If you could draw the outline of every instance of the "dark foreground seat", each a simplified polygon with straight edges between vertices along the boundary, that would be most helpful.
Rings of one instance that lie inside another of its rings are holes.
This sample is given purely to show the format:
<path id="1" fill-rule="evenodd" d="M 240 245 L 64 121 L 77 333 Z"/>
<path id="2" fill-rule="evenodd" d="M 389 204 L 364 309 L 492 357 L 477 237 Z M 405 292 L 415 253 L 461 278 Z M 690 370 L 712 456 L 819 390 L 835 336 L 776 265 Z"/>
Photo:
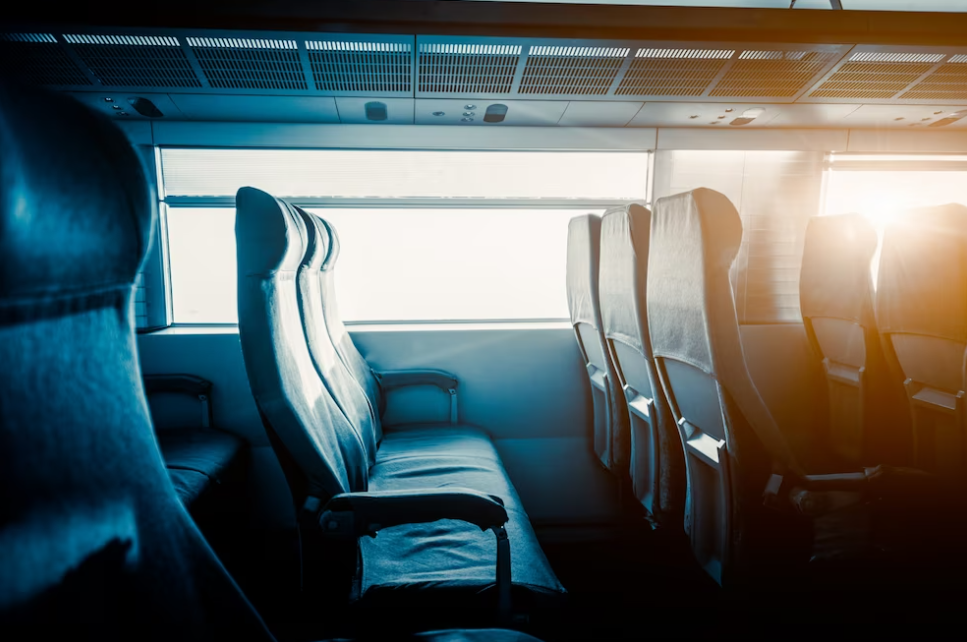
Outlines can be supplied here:
<path id="1" fill-rule="evenodd" d="M 230 640 L 273 641 L 273 636 L 206 543 L 171 486 L 153 431 L 140 374 L 133 311 L 134 278 L 149 244 L 156 202 L 135 152 L 112 122 L 67 97 L 0 83 L 0 332 L 0 588 L 0 639 L 31 639 L 201 641 Z M 535 639 L 513 631 L 439 632 L 383 636 L 387 640 L 531 642 Z"/>
<path id="2" fill-rule="evenodd" d="M 489 438 L 479 429 L 449 425 L 415 426 L 382 436 L 355 380 L 348 373 L 326 332 L 317 281 L 321 259 L 329 254 L 329 239 L 323 227 L 289 204 L 255 188 L 242 188 L 237 195 L 236 229 L 239 273 L 239 322 L 243 354 L 253 393 L 288 479 L 296 506 L 301 507 L 305 537 L 328 539 L 319 546 L 331 549 L 339 542 L 351 542 L 354 559 L 357 539 L 360 564 L 351 568 L 355 578 L 349 601 L 372 614 L 387 608 L 424 624 L 475 622 L 510 621 L 512 608 L 520 616 L 557 605 L 565 594 L 537 542 L 530 522 Z"/>

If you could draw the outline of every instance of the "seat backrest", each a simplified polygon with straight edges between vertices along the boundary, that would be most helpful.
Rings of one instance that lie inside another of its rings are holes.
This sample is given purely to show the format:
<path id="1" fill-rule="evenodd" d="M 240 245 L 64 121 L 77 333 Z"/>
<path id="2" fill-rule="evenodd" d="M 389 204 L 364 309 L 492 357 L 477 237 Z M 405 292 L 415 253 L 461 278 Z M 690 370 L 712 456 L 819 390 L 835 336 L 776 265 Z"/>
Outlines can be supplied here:
<path id="1" fill-rule="evenodd" d="M 114 123 L 66 96 L 0 83 L 0 485 L 0 638 L 9 639 L 190 640 L 272 640 L 271 634 L 210 549 L 173 490 L 155 439 L 141 376 L 133 314 L 134 280 L 151 240 L 156 201 L 138 156 Z"/>
<path id="2" fill-rule="evenodd" d="M 965 460 L 965 393 L 967 386 L 965 367 L 967 360 L 967 206 L 952 204 L 910 211 L 885 231 L 881 252 L 876 299 L 876 315 L 886 357 L 898 379 L 903 382 L 913 426 L 915 466 L 935 473 L 951 481 L 963 482 L 967 467 Z"/>
<path id="3" fill-rule="evenodd" d="M 328 229 L 318 218 L 297 207 L 291 206 L 301 217 L 308 233 L 307 250 L 298 272 L 298 289 L 300 308 L 308 346 L 317 372 L 332 397 L 359 435 L 366 450 L 370 466 L 375 463 L 378 442 L 381 437 L 377 413 L 372 410 L 366 394 L 339 356 L 330 337 L 326 323 L 326 305 L 322 283 L 325 273 L 323 267 L 329 257 L 330 239 Z"/>
<path id="4" fill-rule="evenodd" d="M 236 237 L 238 276 L 238 313 L 241 347 L 251 389 L 266 429 L 286 474 L 297 508 L 309 496 L 326 499 L 342 492 L 367 490 L 369 458 L 358 435 L 328 392 L 317 373 L 307 345 L 299 308 L 296 279 L 307 245 L 307 232 L 301 216 L 286 203 L 258 189 L 243 186 L 236 195 Z"/>
<path id="5" fill-rule="evenodd" d="M 325 322 L 332 342 L 340 358 L 366 394 L 373 412 L 377 441 L 382 438 L 382 432 L 380 418 L 385 409 L 385 401 L 379 382 L 372 369 L 356 347 L 339 314 L 335 290 L 334 279 L 335 268 L 340 249 L 339 239 L 335 227 L 321 217 L 314 216 L 329 237 L 329 250 L 326 258 L 320 267 L 320 283 Z"/>
<path id="6" fill-rule="evenodd" d="M 770 549 L 765 535 L 762 494 L 772 471 L 803 473 L 751 379 L 744 358 L 729 272 L 741 242 L 742 228 L 740 217 L 728 197 L 706 188 L 658 199 L 653 213 L 647 275 L 647 316 L 657 375 L 679 429 L 685 455 L 688 478 L 686 525 L 696 558 L 711 576 L 724 585 L 732 581 L 733 569 L 749 570 L 753 552 L 758 556 Z"/>
<path id="7" fill-rule="evenodd" d="M 647 322 L 646 282 L 651 220 L 651 211 L 637 203 L 610 209 L 604 214 L 601 224 L 599 288 L 600 308 L 606 347 L 614 367 L 618 385 L 622 388 L 629 415 L 631 432 L 631 475 L 634 494 L 650 513 L 664 523 L 681 527 L 686 487 L 685 466 L 678 432 L 656 374 Z"/>
<path id="8" fill-rule="evenodd" d="M 856 214 L 812 218 L 807 226 L 800 278 L 800 303 L 805 330 L 814 351 L 822 362 L 827 380 L 829 419 L 829 444 L 833 453 L 850 465 L 889 463 L 897 465 L 906 463 L 904 455 L 910 452 L 909 425 L 902 388 L 888 370 L 875 322 L 871 265 L 878 243 L 876 230 L 866 218 Z"/>
<path id="9" fill-rule="evenodd" d="M 593 407 L 593 447 L 601 463 L 607 468 L 623 476 L 628 474 L 631 457 L 631 441 L 627 408 L 605 344 L 598 297 L 601 216 L 587 214 L 570 219 L 568 232 L 566 277 L 568 303 L 571 321 L 590 382 Z"/>

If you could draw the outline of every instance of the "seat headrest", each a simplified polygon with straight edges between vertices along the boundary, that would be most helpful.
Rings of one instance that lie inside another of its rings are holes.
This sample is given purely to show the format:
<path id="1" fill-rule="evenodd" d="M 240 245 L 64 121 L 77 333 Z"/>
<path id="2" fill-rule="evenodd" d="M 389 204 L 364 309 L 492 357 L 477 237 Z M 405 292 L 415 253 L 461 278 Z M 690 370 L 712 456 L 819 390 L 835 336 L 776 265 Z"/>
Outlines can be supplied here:
<path id="1" fill-rule="evenodd" d="M 595 328 L 601 328 L 600 313 L 598 307 L 598 285 L 601 218 L 593 213 L 573 217 L 569 222 L 568 235 L 566 276 L 568 303 L 572 324 L 586 323 Z"/>
<path id="2" fill-rule="evenodd" d="M 0 81 L 0 305 L 21 305 L 131 285 L 149 246 L 156 203 L 142 160 L 122 132 L 111 121 L 68 96 Z"/>
<path id="3" fill-rule="evenodd" d="M 599 296 L 603 329 L 606 336 L 621 338 L 627 343 L 650 355 L 650 343 L 647 336 L 641 336 L 640 325 L 646 325 L 647 321 L 643 316 L 646 309 L 645 292 L 651 220 L 651 211 L 639 204 L 633 203 L 609 209 L 602 216 L 600 250 Z"/>
<path id="4" fill-rule="evenodd" d="M 876 301 L 877 326 L 883 333 L 909 333 L 927 335 L 960 342 L 967 342 L 967 207 L 958 203 L 911 210 L 886 229 L 881 252 Z"/>
<path id="5" fill-rule="evenodd" d="M 655 356 L 673 356 L 683 359 L 710 374 L 715 372 L 708 340 L 710 311 L 725 314 L 725 310 L 712 309 L 710 292 L 717 288 L 727 288 L 731 298 L 728 271 L 738 251 L 742 236 L 742 222 L 732 202 L 724 194 L 705 188 L 658 199 L 653 212 L 648 267 L 648 318 Z M 733 304 L 732 323 L 736 323 Z"/>
<path id="6" fill-rule="evenodd" d="M 307 229 L 307 247 L 302 261 L 301 266 L 310 270 L 321 271 L 329 255 L 330 236 L 327 228 L 322 224 L 321 219 L 296 206 L 292 206 L 301 217 Z"/>
<path id="7" fill-rule="evenodd" d="M 338 258 L 340 250 L 340 245 L 337 232 L 334 226 L 325 219 L 318 216 L 314 216 L 316 220 L 320 223 L 320 232 L 328 236 L 328 253 L 320 268 L 323 272 L 328 271 L 333 269 Z"/>
<path id="8" fill-rule="evenodd" d="M 243 187 L 238 190 L 236 197 L 236 239 L 238 256 L 245 258 L 244 265 L 239 265 L 239 276 L 267 275 L 280 271 L 295 271 L 302 261 L 307 247 L 307 230 L 301 216 L 292 210 L 288 204 L 261 190 L 251 187 Z"/>
<path id="9" fill-rule="evenodd" d="M 827 317 L 852 320 L 863 323 L 872 323 L 871 261 L 876 251 L 878 241 L 876 231 L 871 223 L 860 214 L 836 215 L 810 218 L 806 231 L 800 281 L 800 304 L 803 317 Z"/>

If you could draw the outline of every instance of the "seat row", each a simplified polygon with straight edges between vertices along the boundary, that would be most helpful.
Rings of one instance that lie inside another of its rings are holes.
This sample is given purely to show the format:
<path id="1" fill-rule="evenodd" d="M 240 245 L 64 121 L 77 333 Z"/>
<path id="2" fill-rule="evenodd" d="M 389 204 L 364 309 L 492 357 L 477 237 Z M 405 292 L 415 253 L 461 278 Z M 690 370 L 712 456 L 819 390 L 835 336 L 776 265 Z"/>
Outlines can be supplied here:
<path id="1" fill-rule="evenodd" d="M 114 123 L 65 95 L 0 83 L 0 271 L 0 485 L 0 633 L 2 639 L 55 638 L 110 640 L 275 640 L 272 634 L 208 545 L 173 486 L 151 423 L 135 338 L 134 283 L 155 229 L 157 201 L 138 155 Z M 442 640 L 535 640 L 514 630 L 442 631 L 413 635 L 393 627 L 393 613 L 383 613 L 390 631 L 379 639 Z M 503 525 L 514 506 L 508 493 L 507 507 L 479 492 L 470 504 L 485 508 L 469 516 L 479 524 Z M 319 604 L 312 614 L 321 625 L 338 613 L 338 605 Z M 417 501 L 396 507 L 402 514 L 425 507 Z M 377 507 L 357 524 L 368 528 L 371 517 L 384 518 Z M 433 567 L 424 567 L 422 580 L 432 584 Z M 436 570 L 441 584 L 459 584 Z M 414 544 L 396 540 L 405 554 Z M 321 453 L 322 439 L 309 445 Z M 270 299 L 290 305 L 285 296 Z"/>
<path id="2" fill-rule="evenodd" d="M 593 447 L 603 466 L 620 476 L 655 523 L 688 534 L 697 561 L 720 584 L 739 584 L 768 576 L 795 577 L 788 570 L 804 559 L 844 555 L 830 541 L 843 548 L 848 537 L 827 536 L 827 514 L 847 508 L 862 513 L 868 499 L 882 493 L 885 465 L 916 464 L 935 473 L 943 454 L 963 471 L 963 399 L 967 292 L 961 267 L 966 256 L 967 208 L 952 206 L 913 213 L 884 238 L 877 290 L 871 282 L 870 261 L 878 243 L 875 231 L 859 216 L 815 218 L 809 225 L 802 268 L 801 305 L 808 335 L 828 381 L 829 452 L 822 470 L 807 470 L 757 390 L 746 364 L 729 273 L 742 239 L 742 222 L 730 200 L 707 188 L 659 199 L 652 212 L 638 203 L 572 219 L 569 230 L 567 284 L 571 320 L 588 372 L 594 408 Z M 865 528 L 854 523 L 841 528 L 856 531 Z"/>
<path id="3" fill-rule="evenodd" d="M 335 229 L 323 219 L 260 190 L 246 187 L 238 191 L 236 224 L 240 340 L 251 389 L 299 510 L 304 541 L 314 542 L 315 553 L 345 549 L 346 594 L 338 597 L 362 610 L 388 608 L 437 623 L 445 613 L 461 623 L 492 621 L 495 613 L 504 624 L 537 611 L 556 608 L 565 593 L 541 549 L 518 496 L 487 433 L 476 427 L 457 424 L 454 411 L 451 423 L 413 424 L 384 429 L 381 422 L 382 396 L 390 385 L 436 384 L 455 396 L 458 383 L 454 375 L 434 370 L 375 373 L 358 352 L 338 315 L 332 281 L 339 247 Z"/>

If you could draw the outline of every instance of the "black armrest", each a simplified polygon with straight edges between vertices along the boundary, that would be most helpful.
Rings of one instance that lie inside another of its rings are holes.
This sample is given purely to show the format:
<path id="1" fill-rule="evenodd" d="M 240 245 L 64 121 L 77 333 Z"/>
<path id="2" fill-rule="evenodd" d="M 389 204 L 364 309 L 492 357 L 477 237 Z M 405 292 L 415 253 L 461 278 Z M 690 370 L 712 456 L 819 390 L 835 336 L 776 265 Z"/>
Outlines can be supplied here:
<path id="1" fill-rule="evenodd" d="M 459 379 L 453 374 L 442 370 L 434 369 L 405 369 L 401 370 L 379 372 L 373 371 L 380 386 L 384 391 L 410 386 L 431 385 L 438 387 L 450 395 L 450 423 L 455 425 L 458 421 L 457 390 Z M 385 409 L 381 408 L 380 413 Z"/>
<path id="2" fill-rule="evenodd" d="M 459 383 L 458 378 L 451 373 L 436 369 L 406 369 L 401 370 L 378 372 L 373 372 L 382 388 L 388 390 L 396 388 L 419 385 L 434 385 L 448 392 L 457 388 Z"/>
<path id="3" fill-rule="evenodd" d="M 427 523 L 445 519 L 455 519 L 473 524 L 484 530 L 501 528 L 509 519 L 501 498 L 468 489 L 448 489 L 428 491 L 394 491 L 346 493 L 335 496 L 324 506 L 318 522 L 326 535 L 357 537 L 364 535 L 375 536 L 380 529 L 404 524 Z"/>
<path id="4" fill-rule="evenodd" d="M 145 375 L 143 378 L 146 394 L 161 393 L 180 393 L 196 397 L 201 402 L 202 408 L 201 424 L 203 428 L 210 428 L 213 422 L 212 410 L 210 402 L 210 394 L 213 386 L 212 382 L 194 375 L 184 374 L 160 374 L 156 375 Z"/>
<path id="5" fill-rule="evenodd" d="M 147 394 L 163 392 L 168 393 L 183 393 L 195 396 L 209 395 L 213 384 L 209 381 L 197 376 L 185 374 L 163 374 L 161 375 L 145 375 L 143 379 Z"/>

